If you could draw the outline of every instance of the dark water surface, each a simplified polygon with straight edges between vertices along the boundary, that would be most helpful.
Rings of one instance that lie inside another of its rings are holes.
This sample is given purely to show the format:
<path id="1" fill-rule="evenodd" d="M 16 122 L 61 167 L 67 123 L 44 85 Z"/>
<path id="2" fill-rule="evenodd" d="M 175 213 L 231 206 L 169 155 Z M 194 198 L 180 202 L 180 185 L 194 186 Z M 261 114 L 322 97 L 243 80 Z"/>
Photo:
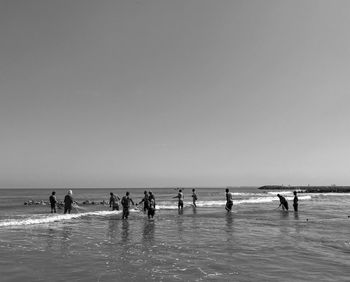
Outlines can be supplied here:
<path id="1" fill-rule="evenodd" d="M 197 209 L 190 206 L 190 190 L 185 190 L 186 204 L 183 213 L 178 213 L 175 199 L 170 198 L 177 193 L 172 189 L 154 189 L 158 206 L 154 220 L 148 220 L 144 214 L 136 209 L 132 211 L 128 220 L 121 220 L 121 212 L 110 212 L 107 205 L 85 206 L 72 215 L 50 215 L 47 206 L 24 206 L 23 202 L 29 199 L 40 200 L 47 200 L 50 190 L 1 190 L 0 205 L 0 273 L 1 281 L 179 281 L 349 281 L 350 271 L 350 202 L 350 194 L 300 194 L 300 209 L 299 213 L 281 211 L 276 209 L 279 203 L 275 193 L 262 192 L 256 189 L 231 189 L 235 194 L 234 212 L 227 214 L 224 209 L 224 189 L 198 189 L 199 202 Z M 85 190 L 73 190 L 75 199 L 79 202 L 89 198 L 98 201 L 108 199 L 109 190 Z M 132 195 L 137 202 L 141 200 L 143 190 L 132 190 Z M 62 198 L 66 191 L 57 191 L 58 196 Z M 291 195 L 287 193 L 287 199 L 291 202 Z M 116 191 L 121 195 L 126 191 Z"/>

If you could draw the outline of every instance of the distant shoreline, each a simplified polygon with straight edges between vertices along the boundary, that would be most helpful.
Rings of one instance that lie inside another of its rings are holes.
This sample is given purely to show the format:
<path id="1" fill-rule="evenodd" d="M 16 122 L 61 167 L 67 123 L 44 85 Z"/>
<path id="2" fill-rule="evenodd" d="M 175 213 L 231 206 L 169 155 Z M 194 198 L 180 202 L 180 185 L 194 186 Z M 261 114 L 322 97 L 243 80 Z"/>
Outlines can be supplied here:
<path id="1" fill-rule="evenodd" d="M 329 192 L 340 193 L 350 193 L 350 186 L 337 186 L 333 185 L 329 186 L 293 186 L 273 185 L 267 185 L 260 187 L 257 189 L 264 190 L 293 190 L 309 193 Z"/>

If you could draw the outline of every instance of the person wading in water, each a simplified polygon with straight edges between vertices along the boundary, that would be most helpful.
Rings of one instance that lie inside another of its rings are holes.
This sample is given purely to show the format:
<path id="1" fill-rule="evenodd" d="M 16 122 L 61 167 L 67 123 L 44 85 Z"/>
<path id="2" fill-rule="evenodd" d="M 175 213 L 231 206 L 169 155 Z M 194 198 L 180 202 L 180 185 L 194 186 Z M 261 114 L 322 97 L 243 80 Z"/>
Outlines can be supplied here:
<path id="1" fill-rule="evenodd" d="M 130 202 L 131 202 L 133 206 L 134 204 L 133 200 L 129 197 L 129 192 L 126 192 L 126 195 L 122 198 L 121 203 L 123 207 L 123 210 L 122 219 L 127 219 L 129 215 Z"/>

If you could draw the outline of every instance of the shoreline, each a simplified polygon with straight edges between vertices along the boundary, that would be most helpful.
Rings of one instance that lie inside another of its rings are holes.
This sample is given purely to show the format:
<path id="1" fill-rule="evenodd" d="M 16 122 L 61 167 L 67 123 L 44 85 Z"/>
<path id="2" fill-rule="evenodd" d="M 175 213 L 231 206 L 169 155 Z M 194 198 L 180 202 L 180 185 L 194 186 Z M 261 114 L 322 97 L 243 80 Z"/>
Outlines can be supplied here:
<path id="1" fill-rule="evenodd" d="M 293 186 L 273 185 L 266 185 L 261 187 L 257 189 L 264 190 L 292 190 L 301 191 L 301 193 L 317 193 L 321 192 L 327 193 L 325 192 L 340 193 L 350 193 L 350 186 L 337 186 L 333 185 L 329 186 Z"/>

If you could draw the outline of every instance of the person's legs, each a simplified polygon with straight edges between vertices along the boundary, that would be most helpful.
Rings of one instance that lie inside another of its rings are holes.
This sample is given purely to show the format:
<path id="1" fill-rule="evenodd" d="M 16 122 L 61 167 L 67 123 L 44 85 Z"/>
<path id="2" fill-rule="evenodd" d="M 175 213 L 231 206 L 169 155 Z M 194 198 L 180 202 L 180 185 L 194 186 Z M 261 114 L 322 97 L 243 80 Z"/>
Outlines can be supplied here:
<path id="1" fill-rule="evenodd" d="M 125 217 L 125 208 L 123 208 L 122 219 L 126 218 Z"/>
<path id="2" fill-rule="evenodd" d="M 127 219 L 129 214 L 129 209 L 127 208 L 123 208 L 123 214 L 122 218 L 125 219 L 123 218 Z"/>
<path id="3" fill-rule="evenodd" d="M 232 210 L 233 203 L 230 201 L 228 203 L 227 201 L 225 208 L 228 212 Z"/>

